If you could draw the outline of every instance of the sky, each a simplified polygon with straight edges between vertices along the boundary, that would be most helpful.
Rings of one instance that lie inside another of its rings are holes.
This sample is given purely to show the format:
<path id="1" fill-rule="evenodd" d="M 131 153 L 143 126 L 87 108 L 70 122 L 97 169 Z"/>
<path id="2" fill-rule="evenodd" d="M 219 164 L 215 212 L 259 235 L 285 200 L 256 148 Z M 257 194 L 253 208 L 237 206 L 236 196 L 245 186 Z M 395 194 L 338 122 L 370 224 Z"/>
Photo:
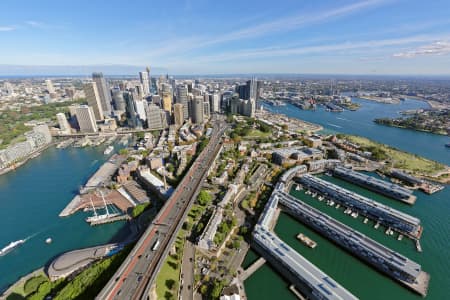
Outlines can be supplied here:
<path id="1" fill-rule="evenodd" d="M 99 72 L 103 67 L 116 73 L 127 73 L 131 70 L 130 66 L 144 67 L 148 65 L 175 74 L 295 73 L 300 74 L 439 75 L 450 75 L 450 0 L 286 0 L 272 1 L 262 0 L 228 1 L 186 0 L 182 1 L 130 0 L 81 0 L 73 1 L 39 0 L 2 0 L 0 12 L 0 75 L 10 75 L 15 72 L 46 72 L 76 69 L 80 66 L 95 67 Z"/>

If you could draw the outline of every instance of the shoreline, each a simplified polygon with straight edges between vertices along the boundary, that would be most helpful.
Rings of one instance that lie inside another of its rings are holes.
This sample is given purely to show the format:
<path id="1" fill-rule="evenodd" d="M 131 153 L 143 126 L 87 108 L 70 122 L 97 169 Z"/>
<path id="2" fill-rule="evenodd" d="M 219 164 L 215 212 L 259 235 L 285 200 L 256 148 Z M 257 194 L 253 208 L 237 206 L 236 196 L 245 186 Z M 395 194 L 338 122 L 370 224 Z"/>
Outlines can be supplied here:
<path id="1" fill-rule="evenodd" d="M 376 123 L 376 124 L 391 127 L 405 129 L 414 131 L 421 132 L 438 135 L 441 136 L 448 136 L 448 134 L 441 133 L 429 131 L 427 130 L 419 129 L 408 127 L 392 124 L 386 124 L 380 123 L 375 120 L 372 121 Z"/>
<path id="2" fill-rule="evenodd" d="M 21 167 L 33 159 L 38 157 L 46 150 L 50 147 L 56 145 L 56 142 L 52 142 L 40 149 L 36 150 L 28 155 L 27 157 L 20 161 L 21 162 L 16 163 L 14 167 L 8 167 L 0 170 L 0 176 L 4 175 Z"/>
<path id="3" fill-rule="evenodd" d="M 23 290 L 23 285 L 22 287 L 20 286 L 25 284 L 27 280 L 38 275 L 41 273 L 46 276 L 44 271 L 44 267 L 35 270 L 30 272 L 31 273 L 26 274 L 10 285 L 4 288 L 6 288 L 4 291 L 0 290 L 0 300 L 7 299 L 8 295 L 9 296 L 16 291 L 16 289 L 22 288 Z M 24 297 L 26 296 L 24 295 L 20 295 Z"/>

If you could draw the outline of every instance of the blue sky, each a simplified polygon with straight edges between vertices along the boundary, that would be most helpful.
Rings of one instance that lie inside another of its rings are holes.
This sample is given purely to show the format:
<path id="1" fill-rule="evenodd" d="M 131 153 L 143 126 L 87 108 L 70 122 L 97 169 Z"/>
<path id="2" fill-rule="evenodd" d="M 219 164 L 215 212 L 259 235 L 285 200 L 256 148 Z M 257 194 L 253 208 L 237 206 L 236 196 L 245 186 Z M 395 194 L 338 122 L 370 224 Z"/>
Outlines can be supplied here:
<path id="1" fill-rule="evenodd" d="M 271 73 L 369 74 L 404 74 L 409 75 L 425 74 L 450 75 L 450 0 L 341 0 L 219 1 L 193 0 L 179 1 L 131 0 L 127 1 L 97 0 L 58 1 L 54 0 L 2 0 L 0 14 L 0 65 L 68 66 L 73 65 L 107 65 L 111 64 L 141 66 L 151 65 L 165 68 L 172 74 Z"/>

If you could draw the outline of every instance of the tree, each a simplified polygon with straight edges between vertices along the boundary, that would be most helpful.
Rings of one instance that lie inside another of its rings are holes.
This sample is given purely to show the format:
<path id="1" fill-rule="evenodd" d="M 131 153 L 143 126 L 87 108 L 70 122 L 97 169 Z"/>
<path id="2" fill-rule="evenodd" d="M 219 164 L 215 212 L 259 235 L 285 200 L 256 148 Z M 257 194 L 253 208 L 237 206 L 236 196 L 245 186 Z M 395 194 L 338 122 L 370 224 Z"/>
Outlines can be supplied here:
<path id="1" fill-rule="evenodd" d="M 206 284 L 202 284 L 199 290 L 202 295 L 206 296 L 208 291 L 208 286 Z"/>
<path id="2" fill-rule="evenodd" d="M 205 190 L 201 190 L 198 196 L 197 200 L 200 205 L 205 206 L 209 205 L 211 203 L 212 199 L 212 197 L 209 192 Z"/>
<path id="3" fill-rule="evenodd" d="M 217 299 L 219 298 L 222 291 L 224 285 L 221 281 L 217 280 L 215 280 L 213 284 L 213 287 L 211 293 L 211 298 L 213 299 Z"/>

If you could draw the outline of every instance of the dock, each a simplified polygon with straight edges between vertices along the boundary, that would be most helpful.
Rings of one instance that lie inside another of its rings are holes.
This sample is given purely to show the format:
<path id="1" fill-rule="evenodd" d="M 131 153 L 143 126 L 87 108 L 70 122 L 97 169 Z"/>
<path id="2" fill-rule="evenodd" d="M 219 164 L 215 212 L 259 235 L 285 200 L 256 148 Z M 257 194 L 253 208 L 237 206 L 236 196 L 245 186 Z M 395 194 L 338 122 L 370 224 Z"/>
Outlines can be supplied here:
<path id="1" fill-rule="evenodd" d="M 276 191 L 272 197 L 278 198 L 279 204 L 291 215 L 329 239 L 352 254 L 381 272 L 403 284 L 419 294 L 424 296 L 428 287 L 429 275 L 422 271 L 419 264 L 375 241 L 361 233 L 356 231 L 350 227 L 332 218 L 318 210 L 300 201 L 283 191 Z"/>
<path id="2" fill-rule="evenodd" d="M 417 239 L 420 238 L 422 231 L 422 227 L 420 224 L 420 219 L 417 218 L 385 205 L 329 182 L 309 174 L 305 174 L 297 180 L 302 184 L 304 188 L 317 192 L 329 199 L 351 209 L 352 211 L 371 219 L 375 222 L 392 229 L 413 239 Z"/>
<path id="3" fill-rule="evenodd" d="M 363 187 L 375 192 L 399 201 L 412 205 L 416 202 L 417 197 L 412 194 L 412 191 L 396 184 L 375 178 L 371 176 L 361 173 L 354 171 L 350 169 L 338 166 L 333 170 L 333 175 L 352 183 L 356 184 Z"/>
<path id="4" fill-rule="evenodd" d="M 255 262 L 242 272 L 242 274 L 240 277 L 242 281 L 244 281 L 248 278 L 255 272 L 263 265 L 265 264 L 266 260 L 262 257 L 259 258 L 259 259 L 255 261 Z"/>
<path id="5" fill-rule="evenodd" d="M 129 215 L 125 214 L 117 216 L 108 218 L 107 218 L 96 221 L 90 222 L 91 227 L 92 226 L 94 226 L 111 223 L 118 221 L 127 220 L 131 219 L 131 217 Z"/>
<path id="6" fill-rule="evenodd" d="M 125 159 L 124 157 L 119 155 L 115 154 L 98 169 L 90 178 L 85 185 L 80 191 L 81 195 L 95 189 L 95 188 L 100 187 L 105 183 L 111 179 L 111 178 Z"/>

